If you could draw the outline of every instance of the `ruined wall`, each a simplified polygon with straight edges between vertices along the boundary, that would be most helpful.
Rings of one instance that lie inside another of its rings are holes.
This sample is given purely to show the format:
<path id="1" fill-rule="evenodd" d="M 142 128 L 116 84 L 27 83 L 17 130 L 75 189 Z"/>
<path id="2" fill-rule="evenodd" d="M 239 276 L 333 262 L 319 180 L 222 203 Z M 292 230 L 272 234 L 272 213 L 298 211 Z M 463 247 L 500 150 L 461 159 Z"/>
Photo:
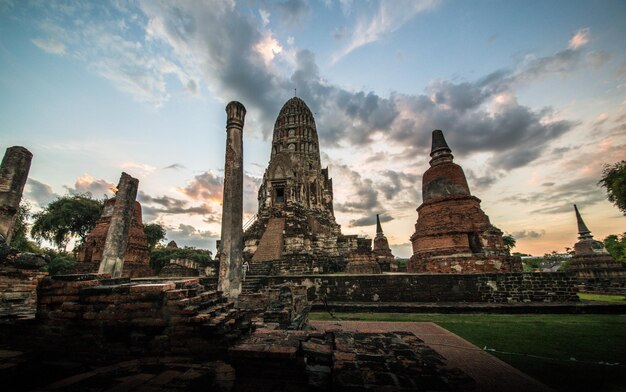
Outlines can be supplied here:
<path id="1" fill-rule="evenodd" d="M 571 274 L 563 273 L 494 273 L 490 274 L 427 274 L 377 275 L 335 275 L 277 276 L 260 278 L 263 285 L 267 285 L 291 282 L 308 286 L 308 297 L 311 301 L 324 299 L 334 302 L 493 302 L 497 303 L 518 302 L 552 302 L 577 301 L 575 279 Z"/>
<path id="2" fill-rule="evenodd" d="M 101 262 L 104 245 L 109 228 L 113 211 L 115 204 L 115 197 L 105 201 L 102 214 L 93 230 L 89 233 L 83 245 L 81 245 L 77 259 L 80 262 L 95 263 L 99 264 Z M 132 221 L 128 237 L 128 242 L 124 258 L 124 269 L 131 263 L 140 263 L 147 264 L 149 260 L 149 256 L 147 240 L 143 227 L 141 207 L 140 203 L 135 201 Z"/>
<path id="3" fill-rule="evenodd" d="M 37 299 L 37 286 L 40 280 L 47 276 L 46 272 L 39 271 L 38 269 L 26 269 L 4 264 L 0 264 L 0 320 L 5 319 L 26 318 L 33 317 L 36 311 Z"/>
<path id="4" fill-rule="evenodd" d="M 133 281 L 126 279 L 109 279 L 107 275 L 86 274 L 82 275 L 64 275 L 45 278 L 40 284 L 37 317 L 40 328 L 36 336 L 41 351 L 64 352 L 83 359 L 98 360 L 143 355 L 188 355 L 206 357 L 217 354 L 226 348 L 221 344 L 226 334 L 236 334 L 246 329 L 246 325 L 233 307 L 233 303 L 229 302 L 217 291 L 207 291 L 197 278 L 173 280 Z"/>
<path id="5" fill-rule="evenodd" d="M 128 262 L 130 263 L 125 263 L 121 277 L 126 278 L 142 278 L 156 276 L 156 272 L 146 263 L 138 263 Z M 97 274 L 99 269 L 100 262 L 78 262 L 71 268 L 70 272 L 73 274 Z"/>

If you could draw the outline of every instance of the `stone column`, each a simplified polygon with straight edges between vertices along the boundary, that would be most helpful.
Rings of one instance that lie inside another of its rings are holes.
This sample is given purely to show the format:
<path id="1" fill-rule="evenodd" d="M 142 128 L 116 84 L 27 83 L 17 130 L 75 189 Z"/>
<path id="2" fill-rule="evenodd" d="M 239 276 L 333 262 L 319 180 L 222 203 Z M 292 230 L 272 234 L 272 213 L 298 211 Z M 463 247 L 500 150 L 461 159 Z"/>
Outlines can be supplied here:
<path id="1" fill-rule="evenodd" d="M 14 146 L 7 149 L 0 166 L 0 234 L 6 239 L 7 245 L 10 241 L 13 233 L 13 228 L 25 184 L 27 180 L 33 154 L 25 148 L 20 146 Z"/>
<path id="2" fill-rule="evenodd" d="M 122 273 L 124 258 L 128 242 L 129 232 L 131 225 L 134 212 L 134 208 L 138 187 L 138 180 L 125 173 L 122 173 L 115 198 L 115 203 L 112 214 L 111 219 L 104 246 L 102 258 L 99 268 L 99 273 L 104 273 L 109 274 L 114 278 L 121 277 Z"/>
<path id="3" fill-rule="evenodd" d="M 225 166 L 220 251 L 220 263 L 218 288 L 226 296 L 232 299 L 236 299 L 241 291 L 242 279 L 243 245 L 243 143 L 242 139 L 244 122 L 246 111 L 245 107 L 239 102 L 233 101 L 226 106 L 227 119 L 226 132 L 227 132 Z"/>

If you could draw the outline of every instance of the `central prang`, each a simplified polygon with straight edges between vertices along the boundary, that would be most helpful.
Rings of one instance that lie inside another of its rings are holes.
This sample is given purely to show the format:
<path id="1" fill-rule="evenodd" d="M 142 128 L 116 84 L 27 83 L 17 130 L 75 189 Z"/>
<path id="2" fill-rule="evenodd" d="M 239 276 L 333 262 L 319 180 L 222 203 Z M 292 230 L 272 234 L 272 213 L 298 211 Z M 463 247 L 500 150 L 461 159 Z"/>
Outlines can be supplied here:
<path id="1" fill-rule="evenodd" d="M 254 274 L 273 274 L 322 273 L 345 271 L 347 257 L 362 248 L 371 250 L 371 240 L 343 235 L 334 217 L 332 180 L 328 174 L 328 168 L 321 168 L 319 142 L 315 121 L 311 111 L 302 99 L 295 97 L 288 100 L 280 111 L 274 126 L 271 157 L 258 193 L 258 213 L 255 222 L 245 231 L 244 238 L 245 245 L 244 258 L 252 263 L 250 271 Z M 368 240 L 369 244 L 358 244 Z M 377 267 L 375 261 L 372 266 Z"/>

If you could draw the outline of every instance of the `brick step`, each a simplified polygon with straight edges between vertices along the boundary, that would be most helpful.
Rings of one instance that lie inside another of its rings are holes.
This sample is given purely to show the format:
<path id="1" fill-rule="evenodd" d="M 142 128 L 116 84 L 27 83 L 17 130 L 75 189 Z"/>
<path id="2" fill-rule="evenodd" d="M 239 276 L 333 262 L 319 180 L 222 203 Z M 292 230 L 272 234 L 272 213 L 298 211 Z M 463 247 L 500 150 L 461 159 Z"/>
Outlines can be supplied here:
<path id="1" fill-rule="evenodd" d="M 190 318 L 191 322 L 202 324 L 209 323 L 214 319 L 227 314 L 236 313 L 233 302 L 227 302 L 222 305 L 213 307 L 209 309 L 205 309 L 200 311 L 197 315 Z"/>
<path id="2" fill-rule="evenodd" d="M 252 293 L 256 291 L 257 291 L 261 278 L 250 277 L 246 277 L 246 279 L 243 284 L 242 287 L 242 293 Z"/>
<path id="3" fill-rule="evenodd" d="M 270 218 L 268 221 L 267 226 L 262 236 L 256 251 L 252 259 L 253 262 L 267 261 L 280 259 L 283 247 L 283 233 L 285 226 L 285 218 Z"/>
<path id="4" fill-rule="evenodd" d="M 217 334 L 222 335 L 229 332 L 233 331 L 237 325 L 237 321 L 236 317 L 238 313 L 237 309 L 232 309 L 228 311 L 228 312 L 215 317 L 209 320 L 205 323 L 203 323 L 203 328 L 207 333 L 212 334 Z"/>

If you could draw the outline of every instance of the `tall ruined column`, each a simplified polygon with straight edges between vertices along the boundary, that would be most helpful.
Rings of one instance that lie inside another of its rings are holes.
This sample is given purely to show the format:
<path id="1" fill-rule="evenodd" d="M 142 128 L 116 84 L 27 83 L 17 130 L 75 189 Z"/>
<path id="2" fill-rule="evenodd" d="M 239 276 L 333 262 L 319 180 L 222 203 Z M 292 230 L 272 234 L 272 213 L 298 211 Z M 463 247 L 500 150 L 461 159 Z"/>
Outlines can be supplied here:
<path id="1" fill-rule="evenodd" d="M 128 242 L 129 232 L 133 216 L 135 203 L 138 187 L 138 180 L 123 172 L 120 179 L 110 223 L 104 246 L 102 258 L 99 268 L 99 273 L 104 273 L 109 274 L 115 278 L 121 277 L 122 273 L 124 258 Z"/>
<path id="2" fill-rule="evenodd" d="M 243 261 L 243 231 L 242 227 L 243 215 L 243 129 L 246 110 L 241 103 L 234 101 L 228 104 L 226 108 L 227 118 L 226 133 L 227 131 L 222 217 L 220 251 L 220 262 L 218 288 L 226 296 L 232 299 L 236 299 L 241 291 L 242 279 L 241 265 Z"/>
<path id="3" fill-rule="evenodd" d="M 13 233 L 13 228 L 25 184 L 27 180 L 33 154 L 25 148 L 20 146 L 14 146 L 7 149 L 0 166 L 0 233 L 5 239 L 9 244 Z"/>

